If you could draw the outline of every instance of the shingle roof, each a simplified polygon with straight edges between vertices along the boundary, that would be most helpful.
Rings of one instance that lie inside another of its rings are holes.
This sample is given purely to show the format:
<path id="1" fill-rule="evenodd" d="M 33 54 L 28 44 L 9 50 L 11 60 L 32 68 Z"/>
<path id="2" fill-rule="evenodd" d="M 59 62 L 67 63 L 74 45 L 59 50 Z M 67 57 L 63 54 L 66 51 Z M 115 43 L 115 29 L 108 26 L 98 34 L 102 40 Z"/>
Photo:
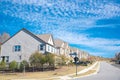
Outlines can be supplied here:
<path id="1" fill-rule="evenodd" d="M 62 47 L 62 44 L 65 42 L 59 39 L 55 39 L 54 42 L 55 42 L 55 46 L 58 47 Z"/>
<path id="2" fill-rule="evenodd" d="M 65 41 L 64 48 L 69 48 L 67 41 L 66 43 Z"/>
<path id="3" fill-rule="evenodd" d="M 48 43 L 48 41 L 51 35 L 52 36 L 51 34 L 39 34 L 41 35 L 36 35 L 37 37 L 41 39 L 47 43 Z"/>
<path id="4" fill-rule="evenodd" d="M 70 47 L 70 51 L 71 50 L 75 52 L 78 50 L 78 49 L 74 47 Z"/>
<path id="5" fill-rule="evenodd" d="M 15 34 L 7 40 L 6 41 L 2 43 L 2 45 L 12 38 L 16 35 L 21 31 L 23 31 L 28 34 L 35 38 L 36 40 L 41 41 L 45 43 L 47 43 L 41 39 L 26 29 L 24 28 L 20 30 Z"/>

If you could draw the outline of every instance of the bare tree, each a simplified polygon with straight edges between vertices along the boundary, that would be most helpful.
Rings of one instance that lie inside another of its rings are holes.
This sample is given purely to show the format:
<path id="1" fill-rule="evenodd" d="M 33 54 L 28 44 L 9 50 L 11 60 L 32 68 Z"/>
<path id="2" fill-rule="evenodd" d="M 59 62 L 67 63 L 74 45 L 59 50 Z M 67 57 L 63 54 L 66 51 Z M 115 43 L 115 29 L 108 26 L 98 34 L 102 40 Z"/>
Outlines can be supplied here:
<path id="1" fill-rule="evenodd" d="M 7 33 L 5 32 L 1 35 L 0 40 L 2 43 L 6 41 L 6 40 L 10 38 L 10 35 Z"/>
<path id="2" fill-rule="evenodd" d="M 2 42 L 2 38 L 0 33 L 0 42 Z"/>

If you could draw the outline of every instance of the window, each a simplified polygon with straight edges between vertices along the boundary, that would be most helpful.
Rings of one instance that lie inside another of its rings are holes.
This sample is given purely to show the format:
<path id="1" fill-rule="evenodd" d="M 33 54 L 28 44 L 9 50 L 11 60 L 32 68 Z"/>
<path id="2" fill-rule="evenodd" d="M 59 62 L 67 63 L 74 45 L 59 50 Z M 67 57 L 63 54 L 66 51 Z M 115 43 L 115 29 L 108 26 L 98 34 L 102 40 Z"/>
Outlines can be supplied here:
<path id="1" fill-rule="evenodd" d="M 21 51 L 21 46 L 19 45 L 15 45 L 14 47 L 14 51 L 17 52 Z"/>
<path id="2" fill-rule="evenodd" d="M 53 52 L 55 51 L 54 47 L 51 47 L 51 52 L 55 53 Z"/>
<path id="3" fill-rule="evenodd" d="M 6 62 L 9 62 L 9 56 L 6 56 Z"/>
<path id="4" fill-rule="evenodd" d="M 44 49 L 44 44 L 40 44 L 40 50 L 43 51 Z"/>
<path id="5" fill-rule="evenodd" d="M 53 52 L 53 47 L 51 47 L 51 52 Z"/>
<path id="6" fill-rule="evenodd" d="M 50 51 L 50 46 L 48 44 L 48 51 Z"/>

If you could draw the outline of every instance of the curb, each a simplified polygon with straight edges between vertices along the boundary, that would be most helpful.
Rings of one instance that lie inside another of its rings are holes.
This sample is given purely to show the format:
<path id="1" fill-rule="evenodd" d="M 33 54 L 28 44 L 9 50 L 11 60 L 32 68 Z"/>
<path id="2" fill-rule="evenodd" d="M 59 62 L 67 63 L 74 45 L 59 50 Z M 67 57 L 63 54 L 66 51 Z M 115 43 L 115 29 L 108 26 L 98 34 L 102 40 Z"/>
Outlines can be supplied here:
<path id="1" fill-rule="evenodd" d="M 97 73 L 99 70 L 99 65 L 96 71 L 96 72 L 86 75 L 78 77 L 72 77 L 70 76 L 77 74 L 75 73 L 63 76 L 61 76 L 60 75 L 59 80 L 69 80 L 78 78 L 83 77 L 89 76 L 94 74 L 98 74 Z M 83 69 L 83 70 L 78 72 L 78 74 L 81 74 L 86 72 L 90 70 L 96 65 L 97 65 L 97 63 L 100 65 L 99 62 L 97 62 L 95 63 L 91 66 L 85 69 Z"/>

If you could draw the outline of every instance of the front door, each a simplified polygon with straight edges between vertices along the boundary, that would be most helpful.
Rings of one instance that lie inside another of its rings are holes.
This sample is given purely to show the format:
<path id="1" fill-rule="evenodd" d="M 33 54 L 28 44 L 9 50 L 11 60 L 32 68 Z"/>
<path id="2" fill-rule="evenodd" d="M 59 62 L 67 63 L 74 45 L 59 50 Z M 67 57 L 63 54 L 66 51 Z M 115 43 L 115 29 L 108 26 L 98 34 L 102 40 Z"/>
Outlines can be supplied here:
<path id="1" fill-rule="evenodd" d="M 2 56 L 2 61 L 5 61 L 5 56 Z"/>

